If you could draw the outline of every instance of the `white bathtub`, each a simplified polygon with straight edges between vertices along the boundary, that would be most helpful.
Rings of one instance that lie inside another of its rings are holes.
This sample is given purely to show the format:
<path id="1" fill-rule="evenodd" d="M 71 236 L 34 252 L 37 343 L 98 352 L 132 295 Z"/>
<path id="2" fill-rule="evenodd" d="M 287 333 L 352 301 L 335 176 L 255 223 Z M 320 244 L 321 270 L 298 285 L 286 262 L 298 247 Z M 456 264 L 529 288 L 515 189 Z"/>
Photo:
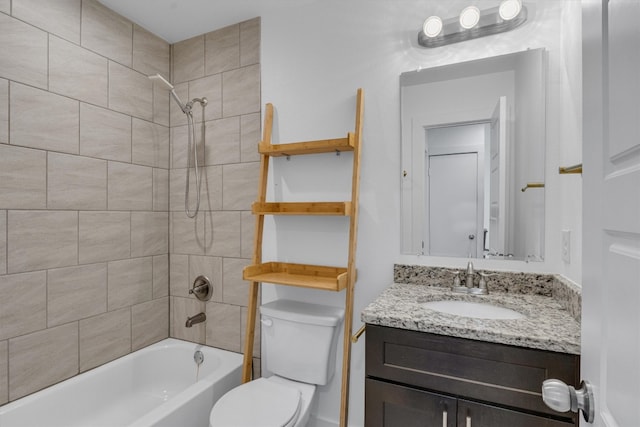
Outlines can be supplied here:
<path id="1" fill-rule="evenodd" d="M 0 427 L 113 427 L 128 426 L 132 427 L 155 426 L 187 427 L 208 426 L 209 413 L 213 405 L 223 394 L 241 383 L 242 355 L 174 339 L 167 339 L 70 379 L 0 407 Z M 198 371 L 193 356 L 196 350 L 200 350 L 205 357 Z"/>

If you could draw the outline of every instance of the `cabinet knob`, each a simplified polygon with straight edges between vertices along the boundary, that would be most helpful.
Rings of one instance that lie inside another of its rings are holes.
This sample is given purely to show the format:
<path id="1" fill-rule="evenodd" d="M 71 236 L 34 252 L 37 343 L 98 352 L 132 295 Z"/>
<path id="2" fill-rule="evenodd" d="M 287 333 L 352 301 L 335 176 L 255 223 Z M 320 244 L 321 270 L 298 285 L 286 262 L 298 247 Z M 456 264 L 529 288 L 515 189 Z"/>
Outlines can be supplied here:
<path id="1" fill-rule="evenodd" d="M 576 390 L 573 386 L 570 386 L 559 380 L 555 379 L 544 380 L 542 387 L 542 395 L 544 403 L 552 409 L 558 412 L 564 412 L 571 411 L 577 413 L 580 409 L 585 420 L 590 423 L 594 420 L 595 416 L 594 403 L 594 397 L 592 387 L 588 382 L 583 381 L 580 385 L 580 389 Z"/>

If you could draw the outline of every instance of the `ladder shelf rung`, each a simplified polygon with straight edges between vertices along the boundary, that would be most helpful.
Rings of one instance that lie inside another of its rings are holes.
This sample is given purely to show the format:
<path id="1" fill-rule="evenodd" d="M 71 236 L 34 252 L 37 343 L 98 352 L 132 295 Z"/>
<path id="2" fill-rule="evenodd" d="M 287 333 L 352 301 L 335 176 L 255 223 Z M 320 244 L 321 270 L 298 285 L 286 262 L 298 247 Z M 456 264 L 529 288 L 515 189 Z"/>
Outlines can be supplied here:
<path id="1" fill-rule="evenodd" d="M 250 265 L 244 268 L 243 273 L 243 279 L 254 282 L 264 282 L 292 286 L 325 290 L 339 291 L 346 288 L 347 282 L 347 268 L 275 262 L 269 262 L 265 263 Z"/>
<path id="2" fill-rule="evenodd" d="M 301 155 L 338 152 L 347 151 L 353 151 L 354 147 L 354 134 L 350 132 L 346 138 L 342 138 L 321 140 L 280 144 L 267 144 L 263 143 L 259 144 L 259 153 L 265 155 L 275 157 Z"/>
<path id="3" fill-rule="evenodd" d="M 252 210 L 253 214 L 277 215 L 314 215 L 327 216 L 331 215 L 336 216 L 349 216 L 351 213 L 351 202 L 268 202 L 264 203 L 258 202 L 252 203 Z"/>

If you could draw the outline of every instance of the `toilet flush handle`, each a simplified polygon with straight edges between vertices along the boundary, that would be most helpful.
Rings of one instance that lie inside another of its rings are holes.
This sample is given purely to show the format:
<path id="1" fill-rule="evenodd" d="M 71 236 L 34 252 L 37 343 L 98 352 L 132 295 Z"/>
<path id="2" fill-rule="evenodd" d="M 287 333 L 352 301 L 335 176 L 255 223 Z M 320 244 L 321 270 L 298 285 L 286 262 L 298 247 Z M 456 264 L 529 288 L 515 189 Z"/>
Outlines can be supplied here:
<path id="1" fill-rule="evenodd" d="M 261 322 L 264 326 L 268 327 L 271 327 L 273 324 L 273 320 L 268 318 L 263 318 L 262 320 L 261 318 Z"/>

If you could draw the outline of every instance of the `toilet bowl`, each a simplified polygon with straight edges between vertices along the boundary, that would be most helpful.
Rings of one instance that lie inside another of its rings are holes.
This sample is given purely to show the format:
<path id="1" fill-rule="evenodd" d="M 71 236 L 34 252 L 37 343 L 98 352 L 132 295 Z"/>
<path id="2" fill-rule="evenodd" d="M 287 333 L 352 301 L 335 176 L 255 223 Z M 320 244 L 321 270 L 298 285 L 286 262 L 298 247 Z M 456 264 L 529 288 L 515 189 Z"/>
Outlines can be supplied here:
<path id="1" fill-rule="evenodd" d="M 209 427 L 304 427 L 309 420 L 311 403 L 315 395 L 316 386 L 309 384 L 293 381 L 276 376 L 266 378 L 260 378 L 237 387 L 224 395 L 214 406 L 210 414 Z"/>
<path id="2" fill-rule="evenodd" d="M 226 394 L 216 402 L 211 411 L 209 421 L 210 427 L 304 427 L 310 418 L 310 410 L 317 386 L 328 384 L 334 374 L 338 327 L 341 323 L 344 315 L 344 310 L 340 308 L 287 300 L 277 300 L 261 306 L 262 326 L 263 368 L 273 375 L 267 378 L 260 378 L 237 387 Z"/>

